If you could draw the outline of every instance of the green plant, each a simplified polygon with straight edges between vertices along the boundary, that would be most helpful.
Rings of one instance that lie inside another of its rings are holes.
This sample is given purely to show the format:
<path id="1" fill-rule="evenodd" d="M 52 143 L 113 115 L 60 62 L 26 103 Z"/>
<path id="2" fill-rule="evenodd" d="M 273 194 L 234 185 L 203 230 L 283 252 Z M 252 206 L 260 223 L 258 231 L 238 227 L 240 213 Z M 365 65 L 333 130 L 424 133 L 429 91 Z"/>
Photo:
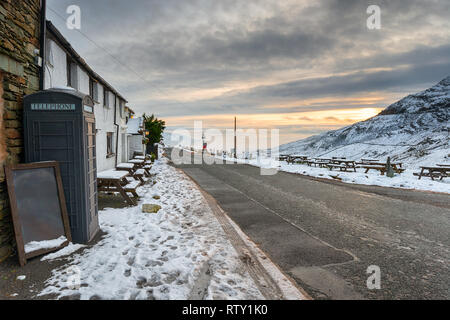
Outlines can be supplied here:
<path id="1" fill-rule="evenodd" d="M 151 144 L 160 143 L 162 139 L 162 135 L 165 128 L 166 128 L 165 123 L 165 121 L 157 119 L 153 114 L 150 116 L 146 116 L 145 114 L 143 115 L 144 121 L 144 125 L 146 134 L 145 137 L 148 141 L 147 144 Z"/>

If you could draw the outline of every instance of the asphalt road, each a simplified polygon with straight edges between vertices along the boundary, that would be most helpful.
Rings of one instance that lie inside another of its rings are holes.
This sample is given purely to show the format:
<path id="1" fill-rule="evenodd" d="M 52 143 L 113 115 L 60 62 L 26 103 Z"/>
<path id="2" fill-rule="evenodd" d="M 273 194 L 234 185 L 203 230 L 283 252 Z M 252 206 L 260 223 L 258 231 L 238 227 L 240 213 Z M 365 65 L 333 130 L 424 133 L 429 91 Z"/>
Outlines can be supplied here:
<path id="1" fill-rule="evenodd" d="M 227 213 L 253 241 L 259 245 L 283 271 L 289 275 L 315 299 L 450 299 L 450 195 L 443 194 L 345 184 L 335 181 L 323 180 L 282 172 L 269 176 L 260 175 L 260 169 L 252 166 L 233 164 L 183 164 L 177 165 L 206 191 L 213 196 Z M 380 270 L 380 289 L 368 289 L 367 280 L 373 273 L 367 273 L 368 266 L 378 266 Z"/>

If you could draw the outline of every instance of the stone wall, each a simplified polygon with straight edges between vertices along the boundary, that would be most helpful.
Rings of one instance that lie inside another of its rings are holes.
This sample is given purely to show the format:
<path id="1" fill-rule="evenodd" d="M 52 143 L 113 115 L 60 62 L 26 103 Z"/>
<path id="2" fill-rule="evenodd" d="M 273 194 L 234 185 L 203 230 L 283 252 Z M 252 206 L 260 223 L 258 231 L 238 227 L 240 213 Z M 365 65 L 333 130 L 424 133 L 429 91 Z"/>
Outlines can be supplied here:
<path id="1" fill-rule="evenodd" d="M 0 0 L 0 262 L 14 252 L 15 243 L 9 207 L 7 190 L 5 182 L 4 169 L 4 164 L 18 163 L 23 160 L 22 113 L 22 103 L 24 95 L 39 91 L 39 68 L 34 64 L 35 49 L 39 49 L 40 0 Z"/>

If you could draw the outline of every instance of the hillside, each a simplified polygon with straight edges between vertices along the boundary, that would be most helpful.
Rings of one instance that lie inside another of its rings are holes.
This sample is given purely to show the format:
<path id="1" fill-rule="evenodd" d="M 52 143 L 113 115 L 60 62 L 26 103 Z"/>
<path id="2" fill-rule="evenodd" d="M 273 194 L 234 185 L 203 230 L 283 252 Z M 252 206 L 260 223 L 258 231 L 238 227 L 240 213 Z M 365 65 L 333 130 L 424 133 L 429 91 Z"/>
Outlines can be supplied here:
<path id="1" fill-rule="evenodd" d="M 414 166 L 426 164 L 433 165 L 437 163 L 450 163 L 450 76 L 449 76 L 434 86 L 424 91 L 406 97 L 388 107 L 376 116 L 367 120 L 339 129 L 280 146 L 280 154 L 301 154 L 318 157 L 325 157 L 340 156 L 352 159 L 368 158 L 385 159 L 388 155 L 394 160 L 399 160 Z"/>

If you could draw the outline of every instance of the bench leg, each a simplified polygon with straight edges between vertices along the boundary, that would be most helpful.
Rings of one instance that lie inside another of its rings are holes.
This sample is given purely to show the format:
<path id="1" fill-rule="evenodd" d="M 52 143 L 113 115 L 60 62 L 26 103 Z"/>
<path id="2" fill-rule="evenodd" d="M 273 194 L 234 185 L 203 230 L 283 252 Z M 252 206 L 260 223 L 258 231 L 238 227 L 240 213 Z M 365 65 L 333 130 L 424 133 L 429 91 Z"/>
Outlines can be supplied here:
<path id="1" fill-rule="evenodd" d="M 423 167 L 421 171 L 422 172 L 420 172 L 418 180 L 420 180 L 423 174 L 424 170 Z"/>
<path id="2" fill-rule="evenodd" d="M 128 204 L 133 206 L 137 204 L 126 194 L 126 193 L 120 184 L 121 183 L 117 183 L 119 182 L 115 183 L 117 189 L 122 196 Z"/>

